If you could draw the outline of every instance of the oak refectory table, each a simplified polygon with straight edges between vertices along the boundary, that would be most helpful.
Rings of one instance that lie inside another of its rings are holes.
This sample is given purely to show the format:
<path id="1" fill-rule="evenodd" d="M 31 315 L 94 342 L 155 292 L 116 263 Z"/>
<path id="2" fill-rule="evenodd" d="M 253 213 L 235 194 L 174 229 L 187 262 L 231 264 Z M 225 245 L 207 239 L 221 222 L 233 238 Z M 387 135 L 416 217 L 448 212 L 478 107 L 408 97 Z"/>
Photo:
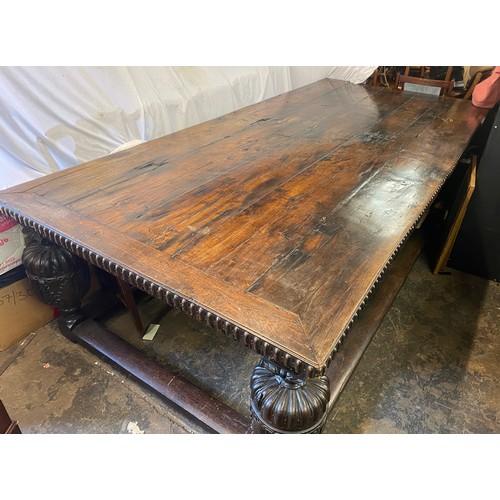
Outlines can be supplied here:
<path id="1" fill-rule="evenodd" d="M 32 236 L 22 257 L 26 271 L 43 301 L 60 308 L 59 326 L 64 335 L 104 354 L 218 432 L 319 433 L 332 405 L 369 342 L 395 294 L 422 246 L 414 239 L 415 230 L 484 119 L 487 112 L 461 100 L 435 97 L 326 79 L 144 144 L 1 191 L 0 211 L 19 221 Z M 262 355 L 251 377 L 251 420 L 163 369 L 81 312 L 80 302 L 89 287 L 89 263 L 161 300 Z"/>

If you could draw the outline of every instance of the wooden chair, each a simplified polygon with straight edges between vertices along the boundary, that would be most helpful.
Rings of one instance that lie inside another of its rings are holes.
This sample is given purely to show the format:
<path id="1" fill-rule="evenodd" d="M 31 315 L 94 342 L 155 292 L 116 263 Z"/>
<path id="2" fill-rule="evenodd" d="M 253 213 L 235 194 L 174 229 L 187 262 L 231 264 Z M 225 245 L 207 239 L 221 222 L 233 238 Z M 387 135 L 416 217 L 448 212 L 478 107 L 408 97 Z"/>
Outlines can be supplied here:
<path id="1" fill-rule="evenodd" d="M 432 73 L 432 66 L 406 66 L 404 72 L 404 76 L 416 76 L 422 78 L 429 78 Z M 444 78 L 434 78 L 437 79 L 442 79 L 446 81 L 450 81 L 454 66 L 448 66 Z M 419 73 L 416 75 L 411 73 Z"/>
<path id="2" fill-rule="evenodd" d="M 374 71 L 370 77 L 366 81 L 366 85 L 379 86 L 384 86 L 389 88 L 393 87 L 397 71 L 395 67 L 385 66 L 378 66 Z"/>
<path id="3" fill-rule="evenodd" d="M 396 77 L 395 88 L 397 90 L 408 90 L 416 92 L 425 93 L 441 96 L 450 96 L 454 86 L 454 80 L 439 80 L 403 75 L 398 73 Z"/>
<path id="4" fill-rule="evenodd" d="M 405 69 L 404 76 L 416 76 L 410 73 L 414 72 L 418 73 L 418 77 L 423 78 L 424 78 L 426 73 L 430 72 L 430 67 L 426 66 L 406 66 Z"/>
<path id="5" fill-rule="evenodd" d="M 371 76 L 367 79 L 366 83 L 372 85 L 372 86 L 376 86 L 380 85 L 380 79 L 381 75 L 383 72 L 383 68 L 382 66 L 378 66 L 374 71 Z"/>

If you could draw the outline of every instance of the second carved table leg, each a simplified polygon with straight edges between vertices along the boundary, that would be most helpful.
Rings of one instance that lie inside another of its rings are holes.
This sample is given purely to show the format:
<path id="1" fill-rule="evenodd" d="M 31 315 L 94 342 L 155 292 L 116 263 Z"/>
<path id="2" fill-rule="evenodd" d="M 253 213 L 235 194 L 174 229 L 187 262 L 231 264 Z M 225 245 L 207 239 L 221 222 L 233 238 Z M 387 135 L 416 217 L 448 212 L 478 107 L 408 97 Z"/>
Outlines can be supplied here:
<path id="1" fill-rule="evenodd" d="M 278 365 L 268 358 L 263 357 L 254 370 L 251 380 L 251 399 L 252 425 L 254 432 L 263 433 L 320 433 L 326 417 L 330 393 L 329 379 L 325 376 L 309 378 L 305 375 L 299 375 Z"/>
<path id="2" fill-rule="evenodd" d="M 82 319 L 80 306 L 82 299 L 90 287 L 90 272 L 86 262 L 65 249 L 38 235 L 30 234 L 32 241 L 25 247 L 22 258 L 24 268 L 37 296 L 45 303 L 53 307 L 57 307 L 60 313 L 58 321 L 61 331 L 69 340 L 76 341 L 71 331 Z"/>

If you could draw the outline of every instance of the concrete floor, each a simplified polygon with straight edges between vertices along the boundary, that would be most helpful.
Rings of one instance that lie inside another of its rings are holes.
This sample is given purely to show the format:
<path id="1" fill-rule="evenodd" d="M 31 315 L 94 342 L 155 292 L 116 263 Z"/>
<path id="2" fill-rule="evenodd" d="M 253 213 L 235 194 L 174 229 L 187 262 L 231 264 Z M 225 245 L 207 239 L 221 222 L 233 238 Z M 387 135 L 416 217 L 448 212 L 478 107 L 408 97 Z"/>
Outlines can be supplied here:
<path id="1" fill-rule="evenodd" d="M 500 388 L 500 284 L 451 269 L 440 275 L 431 275 L 425 257 L 421 255 L 330 416 L 323 431 L 328 434 L 397 434 L 495 434 L 499 432 Z M 123 374 L 106 362 L 61 336 L 55 323 L 50 323 L 0 354 L 0 395 L 12 419 L 17 420 L 24 434 L 133 433 L 161 434 L 206 433 L 206 429 L 178 411 L 168 402 Z M 119 313 L 108 321 L 108 327 L 159 361 L 178 371 L 237 410 L 248 414 L 249 378 L 259 356 L 234 342 L 199 325 L 181 313 L 173 310 L 165 314 L 163 305 L 152 299 L 141 302 L 140 309 L 144 323 L 159 322 L 161 326 L 153 341 L 142 341 L 135 331 L 127 313 Z"/>

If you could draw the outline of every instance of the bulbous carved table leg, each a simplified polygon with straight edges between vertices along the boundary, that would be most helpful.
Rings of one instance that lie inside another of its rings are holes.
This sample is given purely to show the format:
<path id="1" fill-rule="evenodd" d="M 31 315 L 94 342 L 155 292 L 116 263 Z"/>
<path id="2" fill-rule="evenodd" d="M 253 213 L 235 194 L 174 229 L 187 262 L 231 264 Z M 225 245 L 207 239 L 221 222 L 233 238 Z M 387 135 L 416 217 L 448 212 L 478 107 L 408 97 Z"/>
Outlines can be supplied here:
<path id="1" fill-rule="evenodd" d="M 309 378 L 305 375 L 299 375 L 287 369 L 281 367 L 264 356 L 254 370 L 251 380 L 251 406 L 253 431 L 257 433 L 320 433 L 326 417 L 330 393 L 329 379 L 325 376 L 314 378 Z"/>
<path id="2" fill-rule="evenodd" d="M 82 319 L 80 306 L 82 298 L 88 290 L 90 285 L 90 274 L 88 266 L 85 261 L 47 239 L 30 232 L 31 241 L 24 249 L 22 259 L 23 266 L 37 296 L 45 303 L 59 309 L 60 315 L 58 320 L 61 331 L 69 340 L 76 341 L 71 331 Z"/>

